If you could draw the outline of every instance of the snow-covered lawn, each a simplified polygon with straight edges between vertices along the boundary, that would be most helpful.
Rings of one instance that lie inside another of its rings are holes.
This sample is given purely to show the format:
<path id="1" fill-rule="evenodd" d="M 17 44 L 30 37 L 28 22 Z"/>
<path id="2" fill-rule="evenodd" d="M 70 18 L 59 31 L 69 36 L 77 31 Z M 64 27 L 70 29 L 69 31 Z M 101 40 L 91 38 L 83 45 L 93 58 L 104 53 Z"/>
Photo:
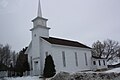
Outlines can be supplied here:
<path id="1" fill-rule="evenodd" d="M 14 78 L 12 77 L 10 78 L 6 77 L 5 80 L 42 80 L 44 79 L 40 79 L 39 76 L 35 76 L 31 77 L 32 76 L 29 76 L 25 77 L 18 77 Z"/>
<path id="2" fill-rule="evenodd" d="M 5 80 L 45 80 L 41 78 L 41 79 L 38 77 L 40 76 L 32 76 L 34 77 L 30 76 L 25 76 L 27 77 L 18 77 L 12 78 L 14 77 L 11 78 L 7 77 L 3 79 Z M 105 73 L 115 72 L 116 73 L 120 73 L 120 68 L 116 68 L 114 69 L 110 69 L 112 70 L 105 71 Z M 48 78 L 47 80 L 49 80 Z M 89 72 L 88 71 L 88 73 L 89 73 Z M 90 71 L 90 73 L 91 73 L 91 72 Z M 93 71 L 93 73 L 94 73 L 94 72 Z M 95 71 L 95 73 L 96 73 L 96 72 Z M 104 72 L 103 71 L 103 73 L 104 73 Z M 1 79 L 0 78 L 0 80 L 1 80 Z"/>
<path id="3" fill-rule="evenodd" d="M 26 76 L 26 77 L 7 77 L 3 79 L 2 80 L 45 80 L 43 78 L 39 78 L 39 76 Z M 46 79 L 46 80 L 50 80 L 50 79 Z M 1 79 L 0 79 L 1 80 Z"/>
<path id="4" fill-rule="evenodd" d="M 120 73 L 120 68 L 116 68 L 106 71 L 107 73 L 111 72 Z"/>

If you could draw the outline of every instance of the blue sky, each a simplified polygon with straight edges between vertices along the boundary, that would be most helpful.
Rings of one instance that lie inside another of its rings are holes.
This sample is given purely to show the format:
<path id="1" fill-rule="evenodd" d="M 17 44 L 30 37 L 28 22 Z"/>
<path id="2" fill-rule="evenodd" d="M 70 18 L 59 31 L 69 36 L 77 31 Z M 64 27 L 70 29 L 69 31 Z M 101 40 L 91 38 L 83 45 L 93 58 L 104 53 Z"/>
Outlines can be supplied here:
<path id="1" fill-rule="evenodd" d="M 50 36 L 67 39 L 74 40 L 78 41 L 87 45 L 90 46 L 96 41 L 99 40 L 101 41 L 106 39 L 110 39 L 115 40 L 120 42 L 120 35 L 119 37 L 120 31 L 119 32 L 120 28 L 120 0 L 41 0 L 42 11 L 43 17 L 47 18 L 48 20 L 48 27 L 52 28 L 51 29 L 50 32 Z M 18 51 L 21 49 L 26 46 L 28 46 L 31 40 L 31 33 L 29 30 L 33 27 L 32 24 L 31 20 L 35 18 L 37 15 L 38 0 L 0 0 L 0 43 L 3 44 L 7 44 L 7 43 L 11 45 L 13 51 L 14 50 Z"/>

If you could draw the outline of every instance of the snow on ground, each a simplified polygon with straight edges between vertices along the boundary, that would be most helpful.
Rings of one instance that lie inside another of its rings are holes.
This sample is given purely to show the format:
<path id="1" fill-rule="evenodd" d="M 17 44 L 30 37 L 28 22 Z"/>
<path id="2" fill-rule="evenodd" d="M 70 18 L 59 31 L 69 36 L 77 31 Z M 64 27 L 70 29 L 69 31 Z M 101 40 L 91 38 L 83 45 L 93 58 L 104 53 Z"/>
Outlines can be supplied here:
<path id="1" fill-rule="evenodd" d="M 106 71 L 107 73 L 111 72 L 120 73 L 120 68 L 116 68 Z"/>
<path id="2" fill-rule="evenodd" d="M 107 65 L 115 65 L 120 63 L 120 58 L 116 57 L 118 58 L 116 58 L 113 60 L 109 60 L 107 63 Z"/>
<path id="3" fill-rule="evenodd" d="M 14 77 L 14 78 L 12 77 L 12 78 L 7 77 L 3 79 L 2 80 L 43 80 L 42 78 L 40 79 L 39 76 Z M 107 71 L 105 71 L 105 73 L 115 72 L 115 73 L 120 73 L 120 68 L 115 68 Z M 90 72 L 91 74 L 92 72 Z M 89 73 L 89 72 L 88 72 Z M 93 72 L 94 73 L 94 72 Z M 97 72 L 96 72 L 97 73 Z M 103 72 L 104 73 L 104 72 Z M 0 79 L 1 80 L 1 79 Z"/>
<path id="4" fill-rule="evenodd" d="M 14 77 L 10 78 L 6 77 L 5 80 L 42 80 L 44 79 L 40 79 L 39 76 L 32 76 L 34 77 L 30 76 L 26 76 L 28 77 L 18 77 L 12 78 Z"/>

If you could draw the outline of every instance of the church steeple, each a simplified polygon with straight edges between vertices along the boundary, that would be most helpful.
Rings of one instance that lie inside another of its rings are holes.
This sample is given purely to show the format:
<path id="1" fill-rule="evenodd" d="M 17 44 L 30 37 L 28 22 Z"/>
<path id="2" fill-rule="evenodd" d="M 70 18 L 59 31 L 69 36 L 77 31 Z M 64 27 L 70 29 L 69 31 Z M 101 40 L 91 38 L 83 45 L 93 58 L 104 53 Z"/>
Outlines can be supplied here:
<path id="1" fill-rule="evenodd" d="M 33 52 L 29 52 L 32 53 L 32 58 L 36 60 L 34 61 L 37 61 L 37 64 L 34 65 L 40 65 L 39 68 L 40 71 L 38 72 L 41 73 L 37 75 L 42 75 L 43 74 L 43 70 L 44 66 L 43 68 L 44 63 L 44 59 L 43 58 L 44 54 L 41 52 L 42 48 L 42 45 L 41 45 L 43 42 L 42 38 L 40 37 L 49 38 L 49 29 L 51 28 L 47 27 L 47 21 L 48 19 L 43 18 L 41 9 L 40 0 L 37 2 L 39 2 L 38 5 L 35 6 L 38 6 L 38 13 L 36 10 L 37 14 L 37 17 L 36 18 L 32 20 L 33 24 L 33 28 L 31 29 L 30 30 L 32 34 L 32 38 L 31 45 L 32 43 L 31 50 Z M 36 71 L 36 69 L 33 65 L 33 71 Z"/>
<path id="2" fill-rule="evenodd" d="M 34 27 L 40 26 L 45 27 L 47 27 L 47 20 L 49 20 L 42 17 L 42 12 L 41 7 L 40 0 L 38 2 L 38 8 L 37 17 L 36 18 L 32 20 Z"/>
<path id="3" fill-rule="evenodd" d="M 41 7 L 40 0 L 39 0 L 38 5 L 38 11 L 37 15 L 38 17 L 42 17 L 42 12 Z"/>
<path id="4" fill-rule="evenodd" d="M 32 37 L 34 38 L 33 34 L 34 35 L 36 35 L 42 37 L 47 37 L 48 39 L 49 35 L 49 29 L 51 28 L 47 27 L 47 20 L 49 19 L 43 18 L 41 9 L 40 0 L 38 2 L 38 8 L 37 17 L 36 18 L 32 20 L 33 24 L 33 28 L 29 30 L 32 31 Z"/>

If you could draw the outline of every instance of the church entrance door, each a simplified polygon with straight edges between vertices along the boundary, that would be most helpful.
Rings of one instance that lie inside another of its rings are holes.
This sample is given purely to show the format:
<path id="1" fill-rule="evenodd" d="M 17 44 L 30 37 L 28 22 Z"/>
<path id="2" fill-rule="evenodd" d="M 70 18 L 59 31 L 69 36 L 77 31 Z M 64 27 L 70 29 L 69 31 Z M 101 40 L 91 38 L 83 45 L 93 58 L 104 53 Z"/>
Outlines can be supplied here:
<path id="1" fill-rule="evenodd" d="M 38 61 L 35 61 L 34 64 L 34 73 L 37 77 L 39 74 L 39 70 Z"/>

